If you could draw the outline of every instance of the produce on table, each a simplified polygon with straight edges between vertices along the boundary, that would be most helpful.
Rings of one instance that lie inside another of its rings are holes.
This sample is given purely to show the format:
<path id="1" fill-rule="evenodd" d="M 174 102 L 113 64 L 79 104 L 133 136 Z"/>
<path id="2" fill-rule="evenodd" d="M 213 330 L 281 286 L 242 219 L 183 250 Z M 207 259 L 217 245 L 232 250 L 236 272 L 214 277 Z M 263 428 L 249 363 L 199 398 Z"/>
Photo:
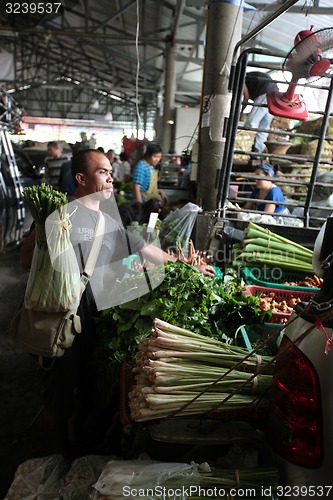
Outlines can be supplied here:
<path id="1" fill-rule="evenodd" d="M 144 239 L 146 241 L 148 240 L 153 243 L 156 238 L 158 238 L 161 225 L 162 221 L 161 220 L 157 218 L 154 229 L 151 233 L 147 233 L 148 224 L 146 223 L 141 224 L 137 221 L 133 221 L 129 224 L 128 229 L 131 232 L 140 238 Z"/>
<path id="2" fill-rule="evenodd" d="M 120 181 L 115 179 L 113 183 L 113 184 L 115 191 L 115 197 L 117 205 L 118 206 L 120 206 L 124 204 L 133 199 L 133 192 L 134 188 L 132 182 L 125 183 L 124 181 Z"/>
<path id="3" fill-rule="evenodd" d="M 322 279 L 315 275 L 307 275 L 304 273 L 286 270 L 283 270 L 278 267 L 269 267 L 264 265 L 253 267 L 243 267 L 240 271 L 247 285 L 255 285 L 294 291 L 318 291 L 322 285 Z"/>
<path id="4" fill-rule="evenodd" d="M 284 281 L 283 283 L 284 285 L 293 286 L 305 286 L 311 288 L 319 288 L 321 287 L 323 283 L 323 279 L 318 277 L 317 275 L 312 275 L 314 276 L 306 276 L 303 280 L 293 281 Z"/>
<path id="5" fill-rule="evenodd" d="M 191 266 L 179 261 L 167 263 L 164 267 L 165 276 L 160 285 L 149 293 L 133 300 L 110 309 L 103 311 L 98 321 L 99 345 L 97 363 L 100 368 L 102 383 L 107 385 L 118 378 L 119 366 L 122 361 L 130 364 L 134 361 L 140 341 L 148 337 L 154 318 L 158 317 L 174 325 L 179 325 L 195 333 L 214 338 L 223 339 L 229 342 L 234 341 L 240 326 L 248 322 L 259 323 L 271 315 L 270 311 L 265 313 L 259 308 L 259 299 L 255 297 L 246 297 L 243 292 L 244 282 L 234 274 L 225 274 L 223 280 L 207 277 Z M 223 325 L 224 329 L 220 328 L 212 308 L 221 302 L 220 315 L 225 315 L 226 321 Z M 135 288 L 137 274 L 133 273 L 129 280 Z M 138 275 L 142 282 L 142 272 Z"/>
<path id="6" fill-rule="evenodd" d="M 261 493 L 262 489 L 269 491 L 274 494 L 278 485 L 278 481 L 279 479 L 277 467 L 274 466 L 258 467 L 246 469 L 239 469 L 235 470 L 229 469 L 223 469 L 213 466 L 208 472 L 199 467 L 200 479 L 200 487 L 203 489 L 210 489 L 210 494 L 212 488 L 222 489 L 226 489 L 226 495 L 223 497 L 218 497 L 227 500 L 231 499 L 229 489 L 235 489 L 240 488 L 243 493 L 245 488 L 257 492 L 257 497 L 254 497 L 251 492 L 251 498 L 262 498 Z M 201 500 L 206 498 L 203 494 L 199 496 L 201 497 L 191 496 L 191 500 Z M 206 497 L 212 499 L 211 495 Z M 231 497 L 235 499 L 238 497 Z"/>
<path id="7" fill-rule="evenodd" d="M 232 250 L 233 266 L 249 266 L 255 264 L 264 264 L 296 271 L 313 273 L 312 260 L 313 251 L 304 247 L 269 230 L 260 226 L 250 222 L 244 232 L 245 236 L 241 244 L 234 244 Z"/>
<path id="8" fill-rule="evenodd" d="M 275 292 L 272 291 L 268 292 L 261 292 L 259 299 L 260 303 L 260 307 L 265 311 L 270 310 L 274 313 L 275 312 L 280 312 L 288 314 L 291 314 L 294 308 L 301 300 L 298 296 L 290 295 L 287 299 L 281 298 L 277 298 Z"/>
<path id="9" fill-rule="evenodd" d="M 65 194 L 57 191 L 51 186 L 44 184 L 28 187 L 23 190 L 23 197 L 30 211 L 35 223 L 36 242 L 31 269 L 27 285 L 25 300 L 26 307 L 39 310 L 52 311 L 66 311 L 78 305 L 80 289 L 80 273 L 71 242 L 69 230 L 71 225 L 67 211 L 67 199 Z"/>
<path id="10" fill-rule="evenodd" d="M 167 417 L 171 415 L 183 416 L 213 411 L 218 409 L 229 410 L 237 408 L 256 407 L 267 408 L 269 400 L 267 396 L 271 386 L 274 367 L 274 358 L 267 356 L 257 356 L 254 352 L 250 353 L 245 349 L 227 344 L 170 324 L 156 318 L 149 338 L 140 342 L 133 371 L 135 375 L 135 383 L 129 395 L 129 405 L 133 420 L 141 421 Z"/>
<path id="11" fill-rule="evenodd" d="M 211 256 L 205 251 L 200 251 L 195 249 L 194 245 L 192 240 L 190 238 L 188 249 L 188 256 L 186 257 L 182 249 L 179 245 L 176 245 L 177 255 L 178 259 L 193 266 L 201 265 L 205 264 L 209 264 Z M 169 251 L 170 254 L 175 255 L 172 251 Z"/>
<path id="12" fill-rule="evenodd" d="M 310 288 L 308 291 L 299 291 L 290 289 L 286 290 L 282 288 L 269 288 L 262 286 L 246 285 L 244 292 L 252 295 L 256 295 L 259 299 L 260 303 L 260 308 L 264 311 L 270 310 L 273 313 L 272 322 L 277 323 L 286 323 L 290 315 L 293 311 L 296 305 L 301 302 L 309 302 L 314 295 L 316 295 L 316 291 Z"/>
<path id="13" fill-rule="evenodd" d="M 244 293 L 244 283 L 235 278 L 235 271 L 229 270 L 229 275 L 227 272 L 224 280 L 224 291 L 219 302 L 211 306 L 210 313 L 210 318 L 217 329 L 225 333 L 227 337 L 236 338 L 240 326 L 251 326 L 256 325 L 265 321 L 269 321 L 272 315 L 272 311 L 268 310 L 263 311 L 260 305 L 260 301 L 257 296 Z"/>
<path id="14" fill-rule="evenodd" d="M 189 240 L 189 250 L 187 258 L 182 249 L 179 245 L 176 245 L 176 254 L 173 250 L 169 250 L 166 252 L 179 260 L 179 261 L 183 262 L 192 266 L 196 266 L 200 265 L 209 264 L 211 256 L 205 251 L 196 250 L 192 241 L 193 240 Z M 144 271 L 145 266 L 147 269 L 153 267 L 153 265 L 146 261 L 138 262 L 134 259 L 131 266 L 132 270 L 137 271 Z M 134 232 L 139 236 L 147 240 L 145 233 L 141 230 L 136 233 L 136 226 L 134 226 Z M 156 234 L 155 238 L 158 236 Z M 154 244 L 154 242 L 151 243 Z"/>

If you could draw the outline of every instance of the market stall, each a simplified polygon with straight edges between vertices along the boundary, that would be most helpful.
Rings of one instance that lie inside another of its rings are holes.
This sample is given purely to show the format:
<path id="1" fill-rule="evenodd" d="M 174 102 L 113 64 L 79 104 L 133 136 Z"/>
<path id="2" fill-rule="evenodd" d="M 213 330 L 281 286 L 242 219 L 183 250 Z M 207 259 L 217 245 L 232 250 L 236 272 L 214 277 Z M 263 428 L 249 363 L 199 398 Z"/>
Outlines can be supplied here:
<path id="1" fill-rule="evenodd" d="M 121 459 L 111 456 L 78 459 L 70 469 L 64 468 L 60 457 L 47 457 L 36 466 L 41 475 L 31 476 L 32 465 L 23 463 L 6 498 L 14 498 L 18 488 L 30 488 L 29 493 L 51 482 L 67 499 L 75 486 L 77 491 L 87 491 L 97 498 L 107 497 L 115 489 L 115 480 L 120 487 L 143 488 L 171 487 L 171 478 L 183 486 L 187 484 L 182 470 L 190 474 L 189 484 L 206 492 L 215 486 L 225 492 L 212 498 L 226 498 L 232 489 L 241 493 L 246 488 L 252 488 L 260 499 L 266 489 L 273 494 L 279 480 L 276 468 L 265 441 L 265 434 L 277 348 L 276 341 L 297 304 L 310 300 L 322 283 L 314 275 L 312 267 L 312 251 L 252 223 L 248 225 L 242 242 L 235 246 L 230 260 L 226 261 L 223 269 L 216 267 L 216 278 L 205 277 L 192 266 L 200 260 L 217 264 L 205 250 L 196 250 L 190 237 L 193 229 L 193 219 L 183 232 L 176 223 L 180 221 L 175 215 L 165 223 L 162 247 L 177 254 L 178 260 L 163 265 L 164 276 L 158 287 L 104 311 L 98 321 L 99 347 L 96 360 L 98 364 L 105 397 L 112 393 L 115 386 L 120 386 L 121 398 L 119 412 L 123 447 Z M 128 290 L 133 290 L 147 270 L 140 262 L 126 259 Z M 141 476 L 143 482 L 130 483 L 128 478 L 137 473 L 143 474 L 142 452 L 149 456 L 143 466 L 155 465 L 157 469 Z M 147 226 L 140 236 L 148 237 Z M 176 476 L 170 476 L 172 470 L 178 471 Z"/>

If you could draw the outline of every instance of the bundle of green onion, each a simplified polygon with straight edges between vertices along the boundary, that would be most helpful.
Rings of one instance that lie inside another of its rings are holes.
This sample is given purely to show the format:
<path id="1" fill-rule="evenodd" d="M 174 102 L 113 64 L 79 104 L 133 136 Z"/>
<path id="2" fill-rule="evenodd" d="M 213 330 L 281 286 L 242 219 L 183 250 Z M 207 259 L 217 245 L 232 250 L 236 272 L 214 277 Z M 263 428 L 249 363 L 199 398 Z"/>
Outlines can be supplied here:
<path id="1" fill-rule="evenodd" d="M 257 467 L 249 469 L 222 469 L 213 467 L 207 472 L 199 468 L 198 471 L 200 475 L 200 496 L 190 496 L 194 500 L 209 498 L 220 498 L 230 499 L 230 490 L 233 491 L 232 499 L 244 498 L 244 493 L 254 499 L 266 497 L 272 498 L 278 486 L 279 477 L 277 468 L 274 466 L 266 466 L 264 467 Z M 219 497 L 211 496 L 215 491 L 219 493 Z M 240 495 L 237 497 L 237 489 L 239 489 Z M 222 492 L 226 494 L 221 496 Z M 207 496 L 204 495 L 207 491 Z"/>
<path id="2" fill-rule="evenodd" d="M 172 414 L 182 416 L 208 412 L 219 408 L 226 410 L 244 408 L 254 405 L 261 408 L 268 408 L 268 393 L 271 386 L 274 367 L 273 357 L 267 356 L 258 356 L 254 353 L 249 353 L 245 349 L 215 340 L 172 325 L 156 318 L 149 338 L 140 342 L 133 371 L 136 375 L 134 386 L 129 395 L 129 404 L 133 420 L 140 421 L 166 417 Z"/>
<path id="3" fill-rule="evenodd" d="M 277 267 L 308 273 L 313 273 L 312 258 L 313 252 L 305 247 L 274 233 L 267 229 L 250 222 L 245 230 L 245 237 L 241 244 L 234 244 L 232 250 L 232 258 L 234 266 L 251 266 L 259 264 Z"/>
<path id="4" fill-rule="evenodd" d="M 66 311 L 78 305 L 80 289 L 80 274 L 76 258 L 70 240 L 70 222 L 67 213 L 67 199 L 65 194 L 59 192 L 49 185 L 43 184 L 25 188 L 23 192 L 24 199 L 30 211 L 35 223 L 36 244 L 33 256 L 31 269 L 27 285 L 25 300 L 26 307 L 37 310 L 54 311 Z"/>
<path id="5" fill-rule="evenodd" d="M 48 216 L 57 210 L 62 218 L 65 218 L 66 214 L 66 209 L 67 199 L 65 194 L 55 190 L 52 186 L 42 183 L 42 184 L 24 188 L 23 193 L 24 200 L 28 207 L 35 222 L 36 238 L 37 247 L 41 248 L 47 246 L 45 230 L 45 222 Z"/>

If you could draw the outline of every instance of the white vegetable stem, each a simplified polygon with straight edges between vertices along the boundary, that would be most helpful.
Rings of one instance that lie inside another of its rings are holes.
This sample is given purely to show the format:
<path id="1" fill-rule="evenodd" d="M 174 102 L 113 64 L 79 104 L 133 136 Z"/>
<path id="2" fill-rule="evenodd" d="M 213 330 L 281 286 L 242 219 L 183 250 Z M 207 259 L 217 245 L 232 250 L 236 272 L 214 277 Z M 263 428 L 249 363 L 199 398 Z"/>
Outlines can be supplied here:
<path id="1" fill-rule="evenodd" d="M 268 407 L 268 398 L 263 396 L 271 388 L 274 365 L 270 356 L 259 356 L 240 347 L 228 345 L 215 339 L 203 336 L 170 324 L 155 318 L 151 336 L 140 343 L 133 372 L 135 373 L 135 383 L 129 395 L 129 404 L 132 418 L 136 421 L 141 421 L 166 417 L 172 414 L 180 416 L 209 412 L 221 406 L 222 410 L 248 407 L 254 404 L 258 407 Z"/>

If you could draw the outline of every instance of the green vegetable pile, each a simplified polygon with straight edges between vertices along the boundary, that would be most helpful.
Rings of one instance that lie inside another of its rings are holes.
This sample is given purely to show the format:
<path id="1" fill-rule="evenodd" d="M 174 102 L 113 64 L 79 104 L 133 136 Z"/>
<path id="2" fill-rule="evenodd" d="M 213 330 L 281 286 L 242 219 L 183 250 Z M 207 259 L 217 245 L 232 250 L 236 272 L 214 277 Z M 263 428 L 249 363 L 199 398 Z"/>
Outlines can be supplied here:
<path id="1" fill-rule="evenodd" d="M 141 421 L 167 417 L 171 414 L 181 416 L 205 413 L 220 409 L 227 410 L 255 407 L 267 408 L 269 401 L 267 395 L 271 387 L 274 369 L 274 358 L 260 355 L 260 364 L 255 353 L 249 353 L 246 349 L 224 343 L 167 323 L 155 318 L 149 337 L 140 342 L 133 371 L 135 378 L 129 397 L 129 406 L 133 421 Z"/>
<path id="2" fill-rule="evenodd" d="M 158 238 L 161 225 L 162 221 L 159 219 L 157 219 L 154 230 L 150 233 L 147 233 L 147 229 L 148 225 L 147 223 L 140 224 L 140 222 L 136 221 L 131 221 L 128 227 L 130 232 L 131 232 L 137 236 L 137 237 L 141 238 L 145 241 L 149 240 L 150 242 L 156 240 L 156 238 Z M 149 234 L 149 239 L 148 237 Z"/>
<path id="3" fill-rule="evenodd" d="M 133 184 L 132 182 L 126 183 L 123 181 L 118 180 L 114 179 L 113 185 L 115 190 L 115 195 L 117 206 L 120 206 L 124 204 L 133 199 L 133 195 L 134 189 Z"/>
<path id="4" fill-rule="evenodd" d="M 210 319 L 214 324 L 216 331 L 225 332 L 223 338 L 228 341 L 228 336 L 235 341 L 240 326 L 252 326 L 265 321 L 269 321 L 272 315 L 272 311 L 263 311 L 259 305 L 258 296 L 252 295 L 246 296 L 243 292 L 243 285 L 242 281 L 236 278 L 235 270 L 230 269 L 225 276 L 220 300 L 217 304 L 212 304 L 210 311 Z"/>
<path id="5" fill-rule="evenodd" d="M 246 297 L 242 291 L 244 282 L 235 275 L 229 274 L 222 280 L 205 276 L 190 265 L 179 261 L 167 263 L 164 267 L 165 273 L 164 279 L 160 285 L 149 293 L 129 302 L 104 311 L 98 320 L 98 329 L 102 347 L 97 359 L 105 376 L 112 363 L 117 370 L 120 362 L 133 363 L 141 340 L 148 337 L 155 317 L 174 325 L 181 327 L 206 336 L 229 342 L 234 341 L 238 329 L 247 322 L 258 323 L 271 315 L 270 311 L 265 313 L 259 308 L 259 298 L 255 296 Z M 137 274 L 133 274 L 129 279 L 135 284 Z M 117 371 L 113 371 L 112 377 L 116 376 Z M 224 318 L 223 324 L 219 321 Z"/>
<path id="6" fill-rule="evenodd" d="M 232 249 L 233 257 L 233 267 L 241 266 L 262 265 L 266 265 L 300 272 L 313 273 L 312 259 L 313 255 L 313 251 L 254 223 L 250 222 L 244 232 L 245 237 L 241 243 L 234 244 Z"/>

